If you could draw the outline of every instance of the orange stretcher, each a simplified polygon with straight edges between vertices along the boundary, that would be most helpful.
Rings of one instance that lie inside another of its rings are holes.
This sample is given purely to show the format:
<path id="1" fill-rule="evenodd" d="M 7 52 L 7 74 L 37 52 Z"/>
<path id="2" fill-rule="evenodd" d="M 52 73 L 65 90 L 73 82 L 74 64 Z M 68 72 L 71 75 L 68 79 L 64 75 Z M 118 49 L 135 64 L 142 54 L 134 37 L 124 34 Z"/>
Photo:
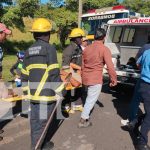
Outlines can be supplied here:
<path id="1" fill-rule="evenodd" d="M 60 71 L 60 75 L 63 82 L 66 82 L 66 77 L 69 76 L 67 75 L 71 73 L 71 77 L 69 82 L 65 88 L 67 89 L 65 90 L 71 90 L 76 88 L 81 87 L 82 83 L 81 78 L 81 67 L 75 64 L 71 63 L 70 64 L 70 68 L 68 69 L 63 69 Z"/>

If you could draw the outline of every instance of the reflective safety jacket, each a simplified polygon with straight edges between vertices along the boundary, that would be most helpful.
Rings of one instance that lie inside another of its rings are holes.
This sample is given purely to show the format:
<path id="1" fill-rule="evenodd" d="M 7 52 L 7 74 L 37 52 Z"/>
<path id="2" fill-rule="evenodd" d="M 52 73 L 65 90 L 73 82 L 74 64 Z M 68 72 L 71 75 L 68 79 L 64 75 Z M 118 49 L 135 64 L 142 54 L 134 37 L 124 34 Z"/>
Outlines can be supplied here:
<path id="1" fill-rule="evenodd" d="M 29 98 L 34 102 L 40 103 L 38 102 L 47 102 L 54 101 L 55 99 L 55 93 L 54 89 L 58 87 L 58 89 L 60 84 L 61 86 L 61 80 L 60 76 L 59 65 L 57 61 L 57 57 L 55 48 L 48 43 L 43 40 L 38 39 L 25 53 L 25 58 L 24 58 L 21 78 L 23 82 L 24 90 L 27 89 L 27 83 L 29 86 Z"/>
<path id="2" fill-rule="evenodd" d="M 77 65 L 81 66 L 82 62 L 82 50 L 80 46 L 73 42 L 71 42 L 69 46 L 64 49 L 63 53 L 62 62 L 62 66 L 70 66 L 70 63 L 73 63 Z"/>

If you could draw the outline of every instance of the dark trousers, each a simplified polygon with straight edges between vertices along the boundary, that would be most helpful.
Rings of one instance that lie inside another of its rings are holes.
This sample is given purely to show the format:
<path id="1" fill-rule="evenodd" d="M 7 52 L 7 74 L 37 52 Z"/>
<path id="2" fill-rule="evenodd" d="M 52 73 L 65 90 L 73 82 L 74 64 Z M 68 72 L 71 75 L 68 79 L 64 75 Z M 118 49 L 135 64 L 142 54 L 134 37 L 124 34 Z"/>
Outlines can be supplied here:
<path id="1" fill-rule="evenodd" d="M 41 104 L 31 103 L 31 114 L 30 118 L 31 130 L 31 143 L 32 149 L 34 149 L 42 133 L 42 131 L 43 131 L 48 119 L 52 112 L 54 108 L 56 103 L 45 104 Z M 44 139 L 47 140 L 48 142 L 48 139 Z"/>
<path id="2" fill-rule="evenodd" d="M 87 93 L 86 88 L 87 87 L 83 86 L 82 87 L 74 89 L 74 91 L 68 90 L 64 96 L 64 100 L 62 101 L 62 105 L 63 107 L 69 104 L 69 106 L 71 102 L 75 102 L 76 105 L 80 105 L 83 104 L 84 105 Z"/>
<path id="3" fill-rule="evenodd" d="M 139 142 L 139 144 L 143 144 L 143 145 L 147 144 L 148 140 L 148 133 L 150 130 L 150 83 L 147 83 L 142 80 L 140 82 L 140 86 L 139 91 L 141 94 L 142 100 L 143 98 L 145 112 L 145 114 L 146 112 L 145 117 L 141 126 L 141 134 Z"/>
<path id="4" fill-rule="evenodd" d="M 139 107 L 141 100 L 141 96 L 139 90 L 140 83 L 140 79 L 139 79 L 136 84 L 135 87 L 132 99 L 130 105 L 129 117 L 129 121 L 132 121 L 137 118 L 137 114 L 138 114 Z"/>

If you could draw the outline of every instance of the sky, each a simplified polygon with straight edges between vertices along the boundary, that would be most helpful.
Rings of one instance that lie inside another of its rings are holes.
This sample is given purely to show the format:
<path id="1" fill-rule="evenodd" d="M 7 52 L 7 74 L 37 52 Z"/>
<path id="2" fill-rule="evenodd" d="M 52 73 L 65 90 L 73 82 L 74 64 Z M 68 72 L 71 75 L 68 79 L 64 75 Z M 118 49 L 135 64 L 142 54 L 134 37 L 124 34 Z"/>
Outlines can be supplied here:
<path id="1" fill-rule="evenodd" d="M 42 3 L 47 3 L 49 0 L 41 0 Z M 123 0 L 118 0 L 119 2 L 123 2 Z M 61 1 L 61 0 L 60 1 Z M 62 0 L 63 1 L 63 0 Z"/>
<path id="2" fill-rule="evenodd" d="M 41 0 L 42 3 L 46 3 L 50 0 Z"/>
<path id="3" fill-rule="evenodd" d="M 41 0 L 42 3 L 46 3 L 50 1 L 48 0 Z M 62 1 L 63 2 L 65 0 L 60 0 L 60 3 Z"/>

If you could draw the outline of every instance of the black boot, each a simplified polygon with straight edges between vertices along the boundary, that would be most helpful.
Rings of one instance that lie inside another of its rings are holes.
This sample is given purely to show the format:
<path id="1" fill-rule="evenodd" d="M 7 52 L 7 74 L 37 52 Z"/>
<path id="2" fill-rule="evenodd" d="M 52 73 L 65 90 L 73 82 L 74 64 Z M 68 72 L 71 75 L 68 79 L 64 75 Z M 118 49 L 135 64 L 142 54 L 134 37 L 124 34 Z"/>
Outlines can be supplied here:
<path id="1" fill-rule="evenodd" d="M 4 138 L 0 136 L 0 141 L 4 140 L 2 139 Z"/>
<path id="2" fill-rule="evenodd" d="M 43 146 L 41 150 L 52 150 L 54 147 L 54 143 L 53 142 L 49 142 L 47 143 Z"/>

